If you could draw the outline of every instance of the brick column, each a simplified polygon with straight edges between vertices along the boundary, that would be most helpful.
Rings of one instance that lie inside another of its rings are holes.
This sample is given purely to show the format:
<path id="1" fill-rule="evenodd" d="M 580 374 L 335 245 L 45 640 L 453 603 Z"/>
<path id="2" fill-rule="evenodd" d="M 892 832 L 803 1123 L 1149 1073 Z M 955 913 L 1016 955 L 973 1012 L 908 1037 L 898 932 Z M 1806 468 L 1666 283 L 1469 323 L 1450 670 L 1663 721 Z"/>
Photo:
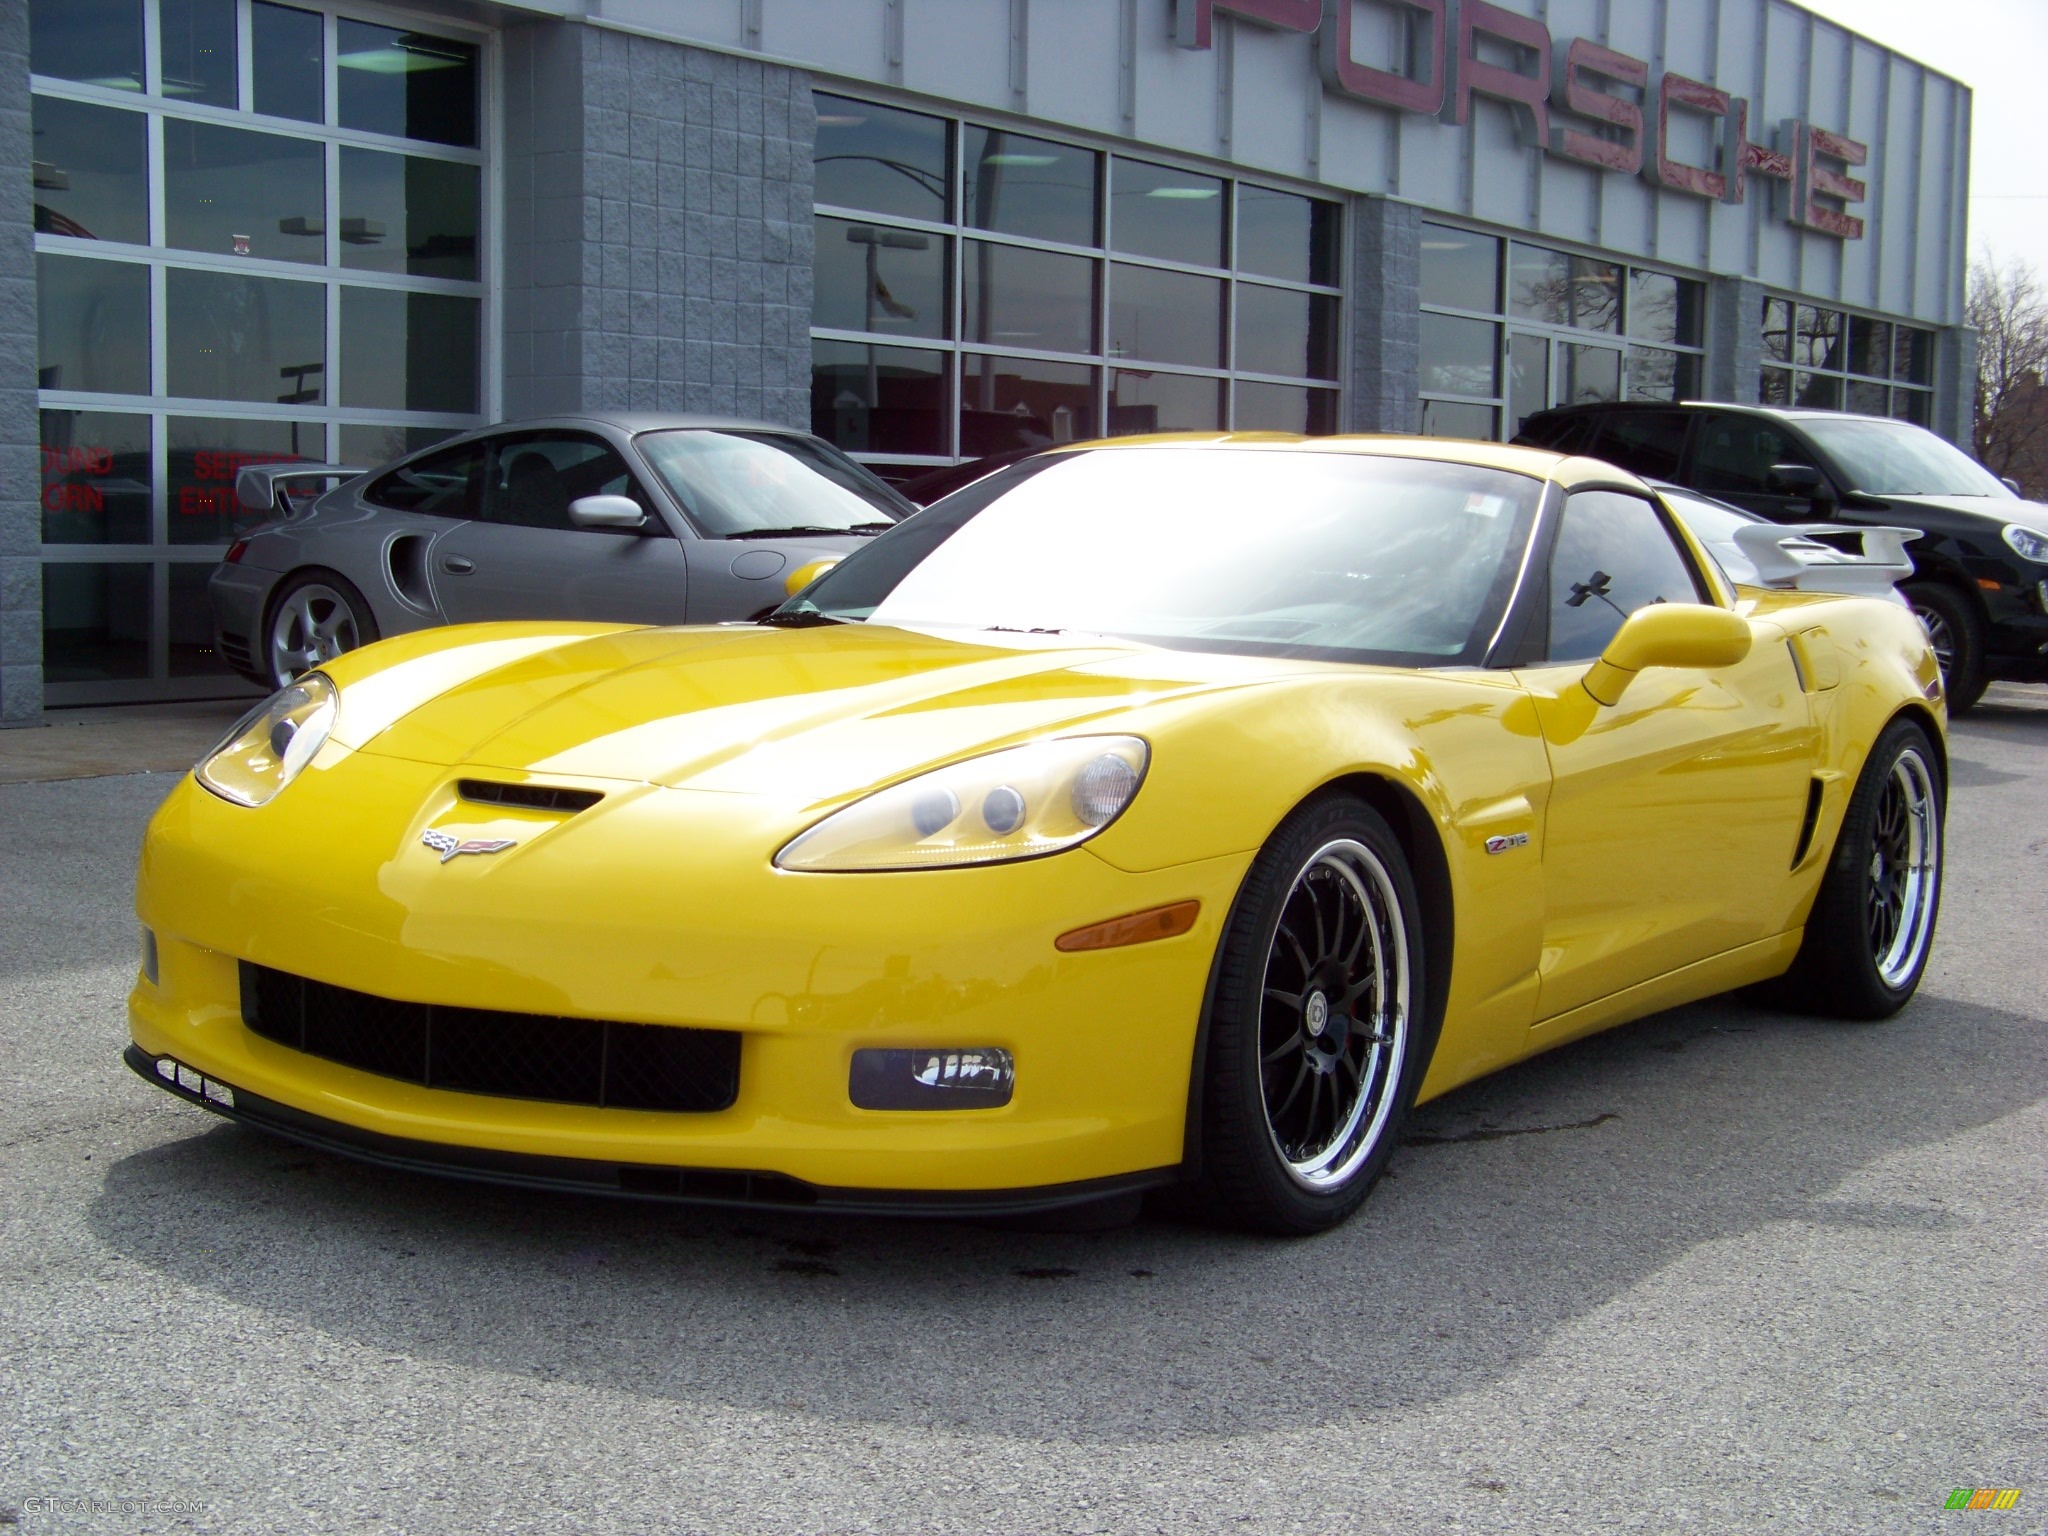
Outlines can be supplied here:
<path id="1" fill-rule="evenodd" d="M 1709 280 L 1705 321 L 1706 355 L 1702 390 L 1706 399 L 1748 404 L 1759 403 L 1764 293 L 1762 285 L 1744 278 L 1719 277 Z"/>
<path id="2" fill-rule="evenodd" d="M 505 32 L 504 405 L 507 416 L 586 410 L 653 410 L 715 413 L 809 424 L 814 116 L 807 73 L 568 21 L 514 26 Z"/>
<path id="3" fill-rule="evenodd" d="M 1351 201 L 1354 236 L 1350 295 L 1352 342 L 1351 398 L 1348 426 L 1351 431 L 1414 433 L 1420 426 L 1419 382 L 1421 211 L 1415 206 L 1378 197 L 1359 197 Z"/>
<path id="4" fill-rule="evenodd" d="M 1935 337 L 1934 388 L 1930 429 L 1966 451 L 1973 451 L 1975 398 L 1978 375 L 1977 357 L 1978 339 L 1976 331 L 1958 326 L 1939 330 Z"/>
<path id="5" fill-rule="evenodd" d="M 30 167 L 32 141 L 27 6 L 0 4 L 0 727 L 42 724 L 39 432 L 36 405 L 38 338 Z"/>

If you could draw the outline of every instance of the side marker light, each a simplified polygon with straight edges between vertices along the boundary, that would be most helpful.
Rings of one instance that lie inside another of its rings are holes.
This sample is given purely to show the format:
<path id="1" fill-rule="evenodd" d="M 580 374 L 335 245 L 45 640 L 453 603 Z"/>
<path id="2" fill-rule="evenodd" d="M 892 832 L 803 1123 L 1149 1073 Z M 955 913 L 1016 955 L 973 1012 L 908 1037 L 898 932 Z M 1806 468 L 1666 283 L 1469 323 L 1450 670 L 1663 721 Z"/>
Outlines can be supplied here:
<path id="1" fill-rule="evenodd" d="M 1191 931 L 1201 910 L 1199 900 L 1188 900 L 1127 915 L 1067 932 L 1054 941 L 1056 949 L 1065 952 L 1092 951 L 1149 942 L 1181 935 Z"/>

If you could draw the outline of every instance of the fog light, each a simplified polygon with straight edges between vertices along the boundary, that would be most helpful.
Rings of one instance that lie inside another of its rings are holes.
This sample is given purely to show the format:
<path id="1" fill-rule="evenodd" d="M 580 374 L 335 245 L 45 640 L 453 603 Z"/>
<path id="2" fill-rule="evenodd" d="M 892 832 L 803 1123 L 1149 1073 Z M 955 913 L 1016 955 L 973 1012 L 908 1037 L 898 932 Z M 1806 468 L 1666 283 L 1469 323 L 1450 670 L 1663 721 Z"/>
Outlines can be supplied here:
<path id="1" fill-rule="evenodd" d="M 937 1110 L 998 1108 L 1011 1101 L 1015 1071 L 1012 1053 L 998 1048 L 921 1048 L 917 1049 L 861 1049 L 854 1052 L 849 1083 L 850 1100 L 859 1108 L 881 1110 Z"/>
<path id="2" fill-rule="evenodd" d="M 152 930 L 145 927 L 141 929 L 141 975 L 153 987 L 159 985 L 159 957 L 157 941 Z"/>

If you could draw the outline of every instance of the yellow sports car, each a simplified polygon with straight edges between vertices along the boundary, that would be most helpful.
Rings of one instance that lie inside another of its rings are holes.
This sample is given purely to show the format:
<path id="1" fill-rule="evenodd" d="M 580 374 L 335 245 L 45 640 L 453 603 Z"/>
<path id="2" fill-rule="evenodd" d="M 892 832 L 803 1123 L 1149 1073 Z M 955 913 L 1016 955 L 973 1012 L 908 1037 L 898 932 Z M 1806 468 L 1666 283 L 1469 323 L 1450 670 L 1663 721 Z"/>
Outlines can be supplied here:
<path id="1" fill-rule="evenodd" d="M 269 1131 L 378 1162 L 528 1185 L 841 1210 L 1016 1213 L 1191 1183 L 1207 1211 L 1257 1230 L 1304 1233 L 1344 1219 L 1384 1167 L 1410 1105 L 1549 1047 L 1693 998 L 1775 978 L 1784 995 L 1850 1019 L 1889 1016 L 1916 990 L 1937 921 L 1945 789 L 1945 714 L 1935 656 L 1912 614 L 1880 598 L 1733 588 L 1643 483 L 1605 464 L 1533 450 L 1424 440 L 1236 435 L 1081 446 L 1004 468 L 871 541 L 758 624 L 676 629 L 505 623 L 412 633 L 339 658 L 255 709 L 167 800 L 149 829 L 138 881 L 144 950 L 127 1061 L 160 1087 Z"/>

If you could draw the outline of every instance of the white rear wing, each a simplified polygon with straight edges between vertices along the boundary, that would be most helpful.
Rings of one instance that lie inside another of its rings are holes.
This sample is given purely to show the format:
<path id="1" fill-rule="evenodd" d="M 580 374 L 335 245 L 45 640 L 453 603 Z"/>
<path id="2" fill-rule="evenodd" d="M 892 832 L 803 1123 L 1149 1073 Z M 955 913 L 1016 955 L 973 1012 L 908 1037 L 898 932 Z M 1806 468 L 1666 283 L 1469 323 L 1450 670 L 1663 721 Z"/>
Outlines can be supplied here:
<path id="1" fill-rule="evenodd" d="M 1823 523 L 1796 525 L 1746 522 L 1732 530 L 1735 544 L 1757 569 L 1759 584 L 1772 587 L 1886 595 L 1897 582 L 1911 576 L 1914 565 L 1904 546 L 1922 536 L 1920 529 Z M 1842 546 L 1853 541 L 1858 547 L 1853 551 Z"/>

